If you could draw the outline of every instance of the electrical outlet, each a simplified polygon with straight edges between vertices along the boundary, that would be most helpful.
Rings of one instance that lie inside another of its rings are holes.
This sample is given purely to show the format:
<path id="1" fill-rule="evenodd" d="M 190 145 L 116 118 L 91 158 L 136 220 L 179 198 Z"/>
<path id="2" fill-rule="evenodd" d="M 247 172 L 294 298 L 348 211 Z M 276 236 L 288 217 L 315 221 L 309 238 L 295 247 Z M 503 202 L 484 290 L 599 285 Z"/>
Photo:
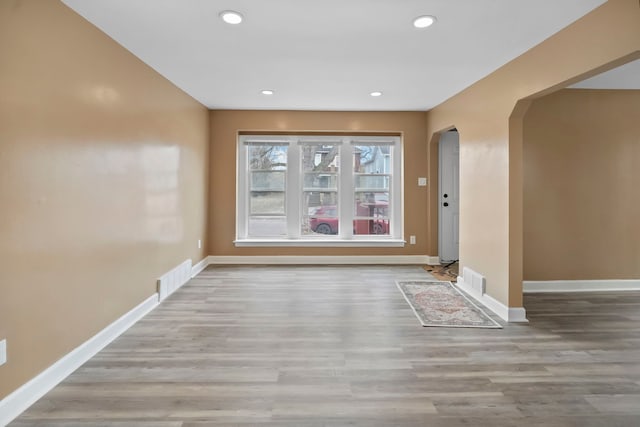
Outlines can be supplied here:
<path id="1" fill-rule="evenodd" d="M 6 339 L 4 339 L 0 341 L 0 365 L 1 365 L 5 364 L 7 360 L 6 347 Z"/>
<path id="2" fill-rule="evenodd" d="M 198 249 L 201 249 L 202 247 L 202 242 L 199 238 L 198 243 Z"/>
<path id="3" fill-rule="evenodd" d="M 425 177 L 419 177 L 418 180 L 418 186 L 427 186 L 427 178 Z"/>
<path id="4" fill-rule="evenodd" d="M 411 237 L 410 235 L 410 243 L 411 245 L 415 245 L 416 243 L 416 236 L 412 235 Z"/>

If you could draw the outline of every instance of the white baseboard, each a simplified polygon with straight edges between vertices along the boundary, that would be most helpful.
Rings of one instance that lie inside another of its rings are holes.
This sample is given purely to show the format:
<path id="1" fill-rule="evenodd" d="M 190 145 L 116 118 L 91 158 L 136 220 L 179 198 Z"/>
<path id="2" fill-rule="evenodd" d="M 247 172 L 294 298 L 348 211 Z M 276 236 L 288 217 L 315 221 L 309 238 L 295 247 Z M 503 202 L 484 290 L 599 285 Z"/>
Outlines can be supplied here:
<path id="1" fill-rule="evenodd" d="M 330 264 L 353 265 L 361 264 L 366 265 L 374 264 L 385 265 L 401 265 L 432 264 L 434 257 L 419 255 L 400 255 L 398 256 L 208 256 L 208 263 L 214 265 L 228 264 L 233 265 L 307 265 Z"/>
<path id="2" fill-rule="evenodd" d="M 191 278 L 192 278 L 196 276 L 206 268 L 209 264 L 209 257 L 208 256 L 202 259 L 202 260 L 192 267 L 191 272 Z"/>
<path id="3" fill-rule="evenodd" d="M 439 265 L 441 264 L 439 256 L 426 256 L 427 261 L 426 264 L 429 265 Z"/>
<path id="4" fill-rule="evenodd" d="M 64 356 L 45 370 L 0 401 L 0 426 L 4 426 L 14 419 L 78 368 L 124 332 L 158 305 L 158 295 L 154 294 L 91 338 Z"/>
<path id="5" fill-rule="evenodd" d="M 554 281 L 523 281 L 523 293 L 552 292 L 587 292 L 610 291 L 636 291 L 640 290 L 640 280 L 558 280 Z"/>
<path id="6" fill-rule="evenodd" d="M 522 307 L 509 307 L 492 297 L 486 293 L 482 293 L 473 288 L 471 284 L 465 283 L 463 277 L 459 276 L 455 285 L 457 286 L 467 294 L 482 304 L 502 319 L 508 322 L 524 323 L 528 322 L 525 309 Z"/>

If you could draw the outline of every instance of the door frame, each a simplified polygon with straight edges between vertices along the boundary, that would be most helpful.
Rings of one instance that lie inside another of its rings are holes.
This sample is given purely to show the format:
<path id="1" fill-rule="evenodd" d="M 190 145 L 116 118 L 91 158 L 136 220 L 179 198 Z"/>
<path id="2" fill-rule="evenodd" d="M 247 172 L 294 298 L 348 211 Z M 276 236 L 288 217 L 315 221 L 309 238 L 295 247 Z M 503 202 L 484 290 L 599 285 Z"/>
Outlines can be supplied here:
<path id="1" fill-rule="evenodd" d="M 442 181 L 443 171 L 444 171 L 441 146 L 441 140 L 446 133 L 454 131 L 458 134 L 458 151 L 459 149 L 459 142 L 460 138 L 458 130 L 455 127 L 450 129 L 440 132 L 437 140 L 438 148 L 438 185 L 436 198 L 437 200 L 438 234 L 438 255 L 441 262 L 443 261 L 442 256 L 443 252 L 442 247 L 444 233 L 443 232 L 443 223 L 442 218 L 443 208 L 442 204 L 443 202 L 441 197 L 442 193 Z M 459 187 L 458 190 L 458 215 L 460 211 L 459 207 L 460 201 Z M 459 184 L 459 174 L 460 176 L 459 167 L 459 156 L 458 159 L 458 186 Z M 459 261 L 459 247 L 457 259 L 453 260 L 443 260 L 446 261 Z M 458 224 L 458 239 L 459 237 L 459 222 Z"/>

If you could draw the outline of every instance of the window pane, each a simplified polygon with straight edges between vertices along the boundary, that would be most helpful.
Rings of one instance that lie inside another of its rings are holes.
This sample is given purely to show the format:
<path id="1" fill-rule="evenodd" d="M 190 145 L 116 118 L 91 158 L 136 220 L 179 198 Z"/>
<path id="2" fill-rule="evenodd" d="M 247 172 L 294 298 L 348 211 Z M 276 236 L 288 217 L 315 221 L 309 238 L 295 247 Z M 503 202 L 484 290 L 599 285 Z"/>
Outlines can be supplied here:
<path id="1" fill-rule="evenodd" d="M 355 176 L 355 183 L 356 191 L 369 191 L 384 190 L 388 191 L 389 187 L 390 179 L 391 178 L 387 175 L 363 174 L 359 174 Z"/>
<path id="2" fill-rule="evenodd" d="M 355 200 L 355 217 L 360 218 L 388 218 L 389 205 L 387 201 L 379 200 L 375 200 L 376 195 L 366 194 L 361 194 L 367 197 L 367 199 Z M 386 196 L 382 193 L 378 195 L 381 199 Z"/>
<path id="3" fill-rule="evenodd" d="M 287 145 L 251 145 L 248 147 L 249 161 L 249 169 L 253 171 L 258 170 L 266 171 L 269 170 L 286 170 L 287 164 Z"/>
<path id="4" fill-rule="evenodd" d="M 356 209 L 355 212 L 356 216 L 360 216 L 358 206 L 366 205 L 367 206 L 376 205 L 380 206 L 385 205 L 388 209 L 389 197 L 390 192 L 364 192 L 356 191 L 354 200 Z"/>
<path id="5" fill-rule="evenodd" d="M 303 213 L 301 231 L 302 235 L 331 234 L 337 234 L 339 230 L 337 203 L 337 192 L 304 192 L 303 197 L 303 206 L 302 211 Z"/>
<path id="6" fill-rule="evenodd" d="M 305 173 L 303 187 L 304 185 L 304 190 L 330 190 L 337 191 L 338 179 L 337 174 L 319 173 L 314 172 L 310 173 Z"/>
<path id="7" fill-rule="evenodd" d="M 339 172 L 339 145 L 304 144 L 300 145 L 301 151 L 301 156 L 303 168 L 303 172 Z"/>
<path id="8" fill-rule="evenodd" d="M 286 217 L 262 216 L 253 216 L 249 218 L 248 229 L 249 236 L 254 237 L 281 237 L 286 236 Z"/>
<path id="9" fill-rule="evenodd" d="M 391 145 L 354 145 L 354 173 L 379 174 L 387 174 L 391 173 Z"/>
<path id="10" fill-rule="evenodd" d="M 383 193 L 356 193 L 355 207 L 354 234 L 361 235 L 375 234 L 376 235 L 388 235 L 390 230 L 389 223 L 389 205 L 388 201 L 389 193 L 385 192 Z"/>
<path id="11" fill-rule="evenodd" d="M 250 209 L 249 211 L 250 215 L 285 215 L 285 192 L 274 192 L 252 191 L 250 194 Z"/>
<path id="12" fill-rule="evenodd" d="M 251 190 L 256 191 L 285 191 L 285 171 L 251 171 Z"/>
<path id="13" fill-rule="evenodd" d="M 354 235 L 389 235 L 389 219 L 357 219 L 353 221 L 354 225 Z"/>

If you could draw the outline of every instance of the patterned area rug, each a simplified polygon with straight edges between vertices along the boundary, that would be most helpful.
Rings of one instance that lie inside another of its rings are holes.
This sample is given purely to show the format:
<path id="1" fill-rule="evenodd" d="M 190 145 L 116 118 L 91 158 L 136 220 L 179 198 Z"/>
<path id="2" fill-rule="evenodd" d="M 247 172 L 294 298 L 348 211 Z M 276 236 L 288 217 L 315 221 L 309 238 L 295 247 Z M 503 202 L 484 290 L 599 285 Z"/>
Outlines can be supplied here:
<path id="1" fill-rule="evenodd" d="M 449 282 L 441 281 L 396 281 L 397 285 L 423 326 L 460 327 L 495 328 L 503 327 L 491 318 Z"/>

